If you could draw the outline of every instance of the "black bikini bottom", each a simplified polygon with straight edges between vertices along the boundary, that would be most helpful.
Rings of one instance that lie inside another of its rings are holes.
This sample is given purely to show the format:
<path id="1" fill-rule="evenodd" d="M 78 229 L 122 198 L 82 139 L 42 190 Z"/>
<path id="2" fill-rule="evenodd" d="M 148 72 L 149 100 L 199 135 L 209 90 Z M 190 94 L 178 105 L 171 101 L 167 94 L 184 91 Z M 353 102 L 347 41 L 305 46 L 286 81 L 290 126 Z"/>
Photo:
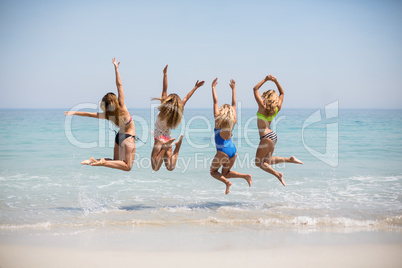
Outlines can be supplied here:
<path id="1" fill-rule="evenodd" d="M 123 133 L 118 132 L 115 137 L 115 141 L 120 147 L 122 143 L 125 139 L 126 139 L 130 137 L 134 137 L 132 138 L 136 139 L 135 135 L 133 136 L 129 134 Z"/>

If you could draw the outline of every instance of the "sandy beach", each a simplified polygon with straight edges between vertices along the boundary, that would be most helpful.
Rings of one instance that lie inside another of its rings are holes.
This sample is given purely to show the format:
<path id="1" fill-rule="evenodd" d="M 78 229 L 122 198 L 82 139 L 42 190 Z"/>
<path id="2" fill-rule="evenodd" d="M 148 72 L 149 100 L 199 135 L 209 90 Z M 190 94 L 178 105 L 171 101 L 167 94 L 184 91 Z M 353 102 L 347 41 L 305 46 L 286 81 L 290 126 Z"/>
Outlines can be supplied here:
<path id="1" fill-rule="evenodd" d="M 329 246 L 283 247 L 259 250 L 226 250 L 209 252 L 145 251 L 147 252 L 133 251 L 77 250 L 73 249 L 53 248 L 26 246 L 14 246 L 0 245 L 0 267 L 20 267 L 118 267 L 234 267 L 339 267 L 402 267 L 401 244 L 372 244 L 370 245 Z"/>
<path id="2" fill-rule="evenodd" d="M 233 230 L 225 231 L 218 227 L 216 231 L 211 228 L 192 228 L 179 231 L 171 228 L 147 228 L 132 232 L 85 232 L 73 235 L 50 235 L 45 233 L 34 235 L 13 234 L 1 236 L 0 253 L 0 266 L 9 268 L 18 267 L 159 267 L 313 267 L 401 267 L 402 263 L 402 234 L 398 232 L 389 232 L 375 231 L 346 233 L 330 232 L 261 231 L 251 230 Z"/>

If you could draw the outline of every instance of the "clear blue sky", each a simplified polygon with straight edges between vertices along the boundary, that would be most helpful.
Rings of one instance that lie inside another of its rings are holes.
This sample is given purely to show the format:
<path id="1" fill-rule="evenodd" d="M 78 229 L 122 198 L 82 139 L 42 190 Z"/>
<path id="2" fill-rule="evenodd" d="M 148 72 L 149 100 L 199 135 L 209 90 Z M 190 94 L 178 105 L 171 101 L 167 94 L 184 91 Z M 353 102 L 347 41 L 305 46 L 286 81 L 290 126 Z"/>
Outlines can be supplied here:
<path id="1" fill-rule="evenodd" d="M 252 92 L 253 86 L 269 73 L 275 75 L 285 90 L 284 108 L 318 108 L 338 99 L 341 108 L 402 108 L 402 1 L 168 1 L 2 1 L 0 3 L 0 24 L 1 44 L 0 83 L 1 97 L 0 108 L 68 108 L 83 102 L 97 103 L 107 91 L 116 91 L 113 67 L 111 60 L 115 56 L 121 62 L 120 69 L 128 108 L 149 107 L 151 97 L 159 97 L 162 85 L 162 69 L 168 63 L 169 92 L 175 92 L 182 96 L 193 87 L 196 80 L 206 80 L 206 85 L 198 90 L 188 104 L 189 107 L 211 107 L 211 82 L 216 77 L 220 78 L 217 89 L 220 104 L 230 101 L 229 79 L 234 78 L 237 84 L 237 99 L 242 102 L 242 107 L 256 107 Z M 264 85 L 263 89 L 273 88 L 274 84 Z"/>

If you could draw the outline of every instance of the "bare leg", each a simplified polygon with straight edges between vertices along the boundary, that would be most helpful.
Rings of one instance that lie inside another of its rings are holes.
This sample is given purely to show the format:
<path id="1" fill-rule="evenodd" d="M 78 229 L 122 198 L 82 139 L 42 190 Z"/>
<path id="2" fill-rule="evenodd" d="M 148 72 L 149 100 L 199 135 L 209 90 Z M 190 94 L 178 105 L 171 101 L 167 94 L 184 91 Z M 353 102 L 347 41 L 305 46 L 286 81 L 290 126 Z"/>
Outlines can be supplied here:
<path id="1" fill-rule="evenodd" d="M 119 145 L 115 143 L 114 150 L 113 160 L 118 160 L 123 158 L 124 157 L 120 154 L 122 153 L 121 151 L 123 150 L 120 150 L 120 146 L 117 146 Z"/>
<path id="2" fill-rule="evenodd" d="M 103 158 L 100 159 L 100 160 L 96 162 L 91 164 L 91 166 L 102 166 L 111 168 L 118 169 L 125 171 L 130 171 L 133 163 L 128 163 L 128 161 L 118 160 L 106 160 Z M 134 160 L 134 156 L 133 156 L 128 159 L 131 162 Z"/>
<path id="3" fill-rule="evenodd" d="M 123 151 L 118 144 L 115 143 L 114 150 L 113 159 L 109 158 L 102 158 L 107 161 L 116 160 L 124 159 L 124 153 Z M 93 163 L 99 162 L 102 159 L 94 159 L 92 156 L 90 159 L 82 161 L 81 164 L 86 165 L 90 165 Z"/>
<path id="4" fill-rule="evenodd" d="M 155 140 L 155 142 L 151 156 L 151 162 L 152 168 L 154 171 L 158 171 L 160 168 L 163 162 L 166 152 L 170 147 L 174 140 L 175 139 L 172 139 L 166 142 L 162 142 L 158 140 Z"/>
<path id="5" fill-rule="evenodd" d="M 125 171 L 130 171 L 132 167 L 135 155 L 135 141 L 132 137 L 125 140 L 124 140 L 120 149 L 121 149 L 123 154 L 124 154 L 124 159 L 115 160 L 111 160 L 103 158 L 102 157 L 99 161 L 97 160 L 96 160 L 89 165 L 94 166 L 103 166 L 111 168 L 118 169 Z M 119 146 L 116 143 L 115 146 Z M 90 160 L 93 159 L 92 157 Z"/>
<path id="6" fill-rule="evenodd" d="M 276 171 L 266 162 L 271 162 L 270 161 L 271 157 L 275 147 L 275 144 L 269 139 L 265 139 L 265 138 L 260 141 L 260 143 L 256 153 L 255 163 L 258 167 L 267 172 L 273 175 L 278 178 L 279 182 L 280 181 L 285 187 L 286 185 L 283 179 L 283 174 Z M 268 161 L 265 161 L 265 159 L 268 159 Z"/>
<path id="7" fill-rule="evenodd" d="M 95 159 L 92 157 L 90 159 L 82 161 L 81 164 L 84 165 L 92 165 L 90 164 L 95 163 L 101 160 L 102 159 L 109 161 L 114 160 L 116 159 L 107 158 Z"/>
<path id="8" fill-rule="evenodd" d="M 164 157 L 165 163 L 165 167 L 166 165 L 167 170 L 171 171 L 175 168 L 178 157 L 178 155 L 182 142 L 183 136 L 182 134 L 177 142 L 175 142 L 175 149 L 172 155 L 171 150 L 166 151 L 165 158 Z"/>
<path id="9" fill-rule="evenodd" d="M 226 186 L 225 194 L 227 195 L 230 191 L 231 182 L 226 179 L 218 170 L 223 164 L 224 163 L 229 161 L 228 156 L 222 152 L 218 151 L 213 160 L 211 165 L 210 172 L 211 176 L 220 181 L 223 182 Z"/>
<path id="10" fill-rule="evenodd" d="M 285 163 L 283 162 L 290 163 L 303 164 L 303 162 L 298 159 L 297 158 L 293 156 L 289 158 L 282 157 L 276 156 L 272 157 L 271 156 L 270 161 L 269 159 L 271 165 L 281 163 Z"/>
<path id="11" fill-rule="evenodd" d="M 251 174 L 244 174 L 234 171 L 229 171 L 229 173 L 227 173 L 225 177 L 229 179 L 230 178 L 242 178 L 246 180 L 249 186 L 250 187 L 251 187 L 252 181 L 252 179 Z"/>
<path id="12" fill-rule="evenodd" d="M 246 180 L 249 186 L 250 187 L 252 183 L 251 175 L 249 174 L 245 174 L 230 170 L 234 163 L 237 156 L 237 153 L 235 156 L 229 159 L 229 161 L 224 163 L 222 169 L 222 175 L 228 179 L 231 178 L 242 178 Z"/>
<path id="13" fill-rule="evenodd" d="M 290 159 L 290 163 L 303 164 L 303 162 L 295 157 L 293 156 L 291 156 Z"/>
<path id="14" fill-rule="evenodd" d="M 151 155 L 151 162 L 152 168 L 154 171 L 158 171 L 160 168 L 163 162 L 163 156 L 165 153 L 167 149 L 168 148 L 162 148 L 162 146 L 160 145 L 155 144 Z"/>
<path id="15" fill-rule="evenodd" d="M 263 162 L 263 164 L 260 164 L 259 167 L 263 170 L 270 173 L 271 174 L 278 178 L 278 180 L 284 185 L 282 186 L 286 186 L 286 185 L 283 179 L 283 174 L 276 171 L 266 162 Z"/>

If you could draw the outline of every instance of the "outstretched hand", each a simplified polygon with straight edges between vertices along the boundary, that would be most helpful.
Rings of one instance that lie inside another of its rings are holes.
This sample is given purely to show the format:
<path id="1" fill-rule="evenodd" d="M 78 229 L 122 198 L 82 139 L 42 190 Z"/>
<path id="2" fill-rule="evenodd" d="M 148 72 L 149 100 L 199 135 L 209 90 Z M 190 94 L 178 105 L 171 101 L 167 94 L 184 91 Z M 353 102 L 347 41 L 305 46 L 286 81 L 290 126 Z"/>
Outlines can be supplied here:
<path id="1" fill-rule="evenodd" d="M 167 70 L 168 66 L 167 64 L 163 70 L 163 74 L 166 75 L 167 74 Z"/>
<path id="2" fill-rule="evenodd" d="M 195 85 L 196 88 L 198 88 L 204 85 L 205 81 L 198 82 L 200 81 L 198 79 Z"/>
<path id="3" fill-rule="evenodd" d="M 212 83 L 212 87 L 215 88 L 218 82 L 217 83 L 218 78 L 215 78 Z"/>
<path id="4" fill-rule="evenodd" d="M 113 58 L 112 61 L 113 65 L 114 63 L 115 68 L 118 68 L 120 63 L 119 61 L 117 64 L 116 59 L 117 58 Z"/>
<path id="5" fill-rule="evenodd" d="M 75 111 L 65 111 L 64 114 L 66 116 L 70 116 L 75 114 Z"/>
<path id="6" fill-rule="evenodd" d="M 235 88 L 235 82 L 232 78 L 230 81 L 230 84 L 229 84 L 233 91 Z"/>

